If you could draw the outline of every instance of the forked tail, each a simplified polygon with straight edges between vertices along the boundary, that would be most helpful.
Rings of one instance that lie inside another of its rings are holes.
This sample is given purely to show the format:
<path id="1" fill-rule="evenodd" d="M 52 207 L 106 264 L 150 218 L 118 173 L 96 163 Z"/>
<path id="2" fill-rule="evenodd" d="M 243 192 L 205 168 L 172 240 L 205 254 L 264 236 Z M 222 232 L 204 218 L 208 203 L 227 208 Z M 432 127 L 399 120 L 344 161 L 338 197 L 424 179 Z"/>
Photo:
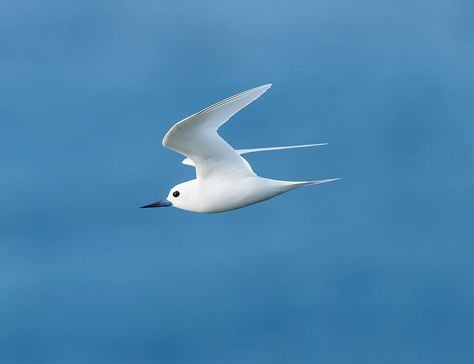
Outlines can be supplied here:
<path id="1" fill-rule="evenodd" d="M 272 182 L 271 183 L 276 189 L 280 193 L 286 192 L 294 189 L 297 188 L 305 186 L 321 184 L 338 180 L 341 178 L 334 178 L 330 179 L 317 180 L 309 181 L 292 181 L 272 180 L 267 180 Z"/>
<path id="2" fill-rule="evenodd" d="M 330 182 L 342 179 L 340 178 L 333 178 L 331 179 L 327 179 L 308 181 L 298 181 L 292 182 L 293 185 L 298 186 L 305 186 L 321 184 Z"/>

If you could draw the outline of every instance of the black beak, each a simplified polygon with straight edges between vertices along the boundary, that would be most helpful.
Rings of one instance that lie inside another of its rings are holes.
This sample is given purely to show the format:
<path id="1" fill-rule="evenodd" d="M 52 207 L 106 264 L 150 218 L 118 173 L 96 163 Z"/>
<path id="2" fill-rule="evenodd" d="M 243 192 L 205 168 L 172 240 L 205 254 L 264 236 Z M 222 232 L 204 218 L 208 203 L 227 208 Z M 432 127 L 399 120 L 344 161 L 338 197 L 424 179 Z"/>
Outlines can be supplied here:
<path id="1" fill-rule="evenodd" d="M 159 201 L 149 204 L 139 207 L 141 208 L 148 208 L 165 207 L 172 206 L 172 203 L 166 199 Z"/>

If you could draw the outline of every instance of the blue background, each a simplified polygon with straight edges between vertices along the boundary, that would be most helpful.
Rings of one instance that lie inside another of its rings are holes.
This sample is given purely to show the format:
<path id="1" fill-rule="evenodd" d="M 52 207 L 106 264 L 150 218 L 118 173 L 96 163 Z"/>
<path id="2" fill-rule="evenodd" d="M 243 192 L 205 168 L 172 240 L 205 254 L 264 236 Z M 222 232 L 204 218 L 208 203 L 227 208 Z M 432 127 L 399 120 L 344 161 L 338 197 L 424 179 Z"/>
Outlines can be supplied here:
<path id="1" fill-rule="evenodd" d="M 451 0 L 377 1 L 207 1 L 191 2 L 129 1 L 0 1 L 0 167 L 0 363 L 99 363 L 474 363 L 474 268 L 473 264 L 474 152 L 474 30 L 472 1 Z M 272 81 L 273 88 L 223 127 L 222 134 L 236 149 L 329 141 L 327 147 L 256 154 L 248 158 L 258 173 L 270 177 L 294 180 L 342 177 L 340 182 L 298 190 L 251 207 L 223 214 L 202 215 L 171 209 L 142 210 L 136 207 L 163 198 L 174 184 L 193 178 L 193 169 L 180 164 L 182 157 L 161 147 L 161 138 L 174 122 L 224 97 Z"/>

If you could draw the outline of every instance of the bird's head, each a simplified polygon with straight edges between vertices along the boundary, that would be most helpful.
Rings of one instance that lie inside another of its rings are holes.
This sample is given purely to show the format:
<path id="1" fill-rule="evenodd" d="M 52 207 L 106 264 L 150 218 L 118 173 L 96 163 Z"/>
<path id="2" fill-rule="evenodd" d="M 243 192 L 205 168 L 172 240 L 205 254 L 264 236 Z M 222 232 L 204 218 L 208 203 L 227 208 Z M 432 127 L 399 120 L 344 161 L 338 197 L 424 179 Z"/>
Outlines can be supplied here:
<path id="1" fill-rule="evenodd" d="M 140 207 L 143 208 L 166 207 L 171 206 L 182 209 L 187 210 L 193 210 L 191 207 L 195 204 L 196 195 L 194 192 L 196 187 L 195 184 L 196 179 L 190 181 L 184 182 L 177 185 L 170 189 L 169 193 L 166 199 L 142 206 Z"/>

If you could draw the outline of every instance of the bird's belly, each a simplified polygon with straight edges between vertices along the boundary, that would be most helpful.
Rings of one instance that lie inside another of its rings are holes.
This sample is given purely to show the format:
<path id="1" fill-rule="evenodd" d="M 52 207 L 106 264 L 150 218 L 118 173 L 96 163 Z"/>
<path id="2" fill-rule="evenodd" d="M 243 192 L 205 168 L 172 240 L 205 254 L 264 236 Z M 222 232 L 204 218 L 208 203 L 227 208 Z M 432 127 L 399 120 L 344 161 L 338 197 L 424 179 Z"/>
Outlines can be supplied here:
<path id="1" fill-rule="evenodd" d="M 245 179 L 217 183 L 209 188 L 206 188 L 206 192 L 202 194 L 203 199 L 200 208 L 199 212 L 210 213 L 214 213 L 223 212 L 240 208 L 269 199 L 279 193 L 265 185 L 257 178 L 250 177 Z"/>

